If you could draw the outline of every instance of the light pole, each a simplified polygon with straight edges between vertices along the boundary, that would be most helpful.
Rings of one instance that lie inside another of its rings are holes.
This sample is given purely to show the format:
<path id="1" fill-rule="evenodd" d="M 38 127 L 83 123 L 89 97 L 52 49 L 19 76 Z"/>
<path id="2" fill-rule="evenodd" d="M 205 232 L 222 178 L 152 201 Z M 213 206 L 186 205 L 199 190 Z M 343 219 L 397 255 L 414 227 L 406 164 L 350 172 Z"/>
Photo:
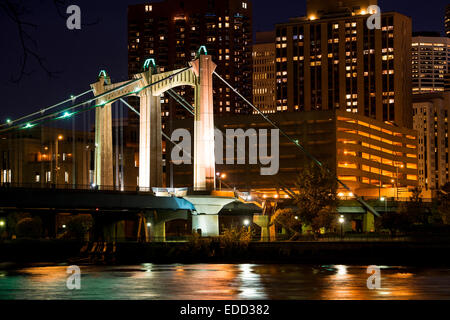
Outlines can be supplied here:
<path id="1" fill-rule="evenodd" d="M 58 136 L 55 143 L 56 150 L 55 151 L 56 155 L 55 153 L 55 184 L 57 187 L 58 183 L 58 173 L 60 168 L 59 167 L 58 161 L 59 155 L 59 141 L 61 141 L 65 138 L 62 135 L 58 135 Z"/>
<path id="2" fill-rule="evenodd" d="M 385 203 L 385 213 L 387 213 L 387 200 L 388 202 L 387 197 L 385 198 L 386 197 L 381 197 L 380 200 L 380 201 Z"/>
<path id="3" fill-rule="evenodd" d="M 250 224 L 250 220 L 246 219 L 245 219 L 243 223 L 244 225 L 247 229 L 247 231 L 248 231 Z"/>
<path id="4" fill-rule="evenodd" d="M 343 224 L 345 223 L 345 219 L 343 215 L 341 215 L 339 219 L 339 221 L 341 228 L 341 241 L 343 238 Z"/>
<path id="5" fill-rule="evenodd" d="M 226 177 L 227 177 L 225 173 L 223 173 L 217 172 L 216 174 L 218 178 L 219 182 L 219 190 L 222 191 L 222 180 L 226 179 Z"/>

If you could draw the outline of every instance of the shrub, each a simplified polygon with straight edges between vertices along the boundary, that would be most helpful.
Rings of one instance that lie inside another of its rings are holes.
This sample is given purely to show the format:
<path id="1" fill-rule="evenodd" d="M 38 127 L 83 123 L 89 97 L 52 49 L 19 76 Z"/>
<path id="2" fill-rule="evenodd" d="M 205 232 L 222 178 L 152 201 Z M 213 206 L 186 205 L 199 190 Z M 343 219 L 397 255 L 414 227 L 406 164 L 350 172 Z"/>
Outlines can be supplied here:
<path id="1" fill-rule="evenodd" d="M 16 228 L 16 233 L 18 238 L 31 238 L 36 239 L 41 237 L 42 231 L 42 222 L 40 218 L 38 217 L 34 217 L 36 218 L 26 218 L 22 219 L 17 223 Z"/>

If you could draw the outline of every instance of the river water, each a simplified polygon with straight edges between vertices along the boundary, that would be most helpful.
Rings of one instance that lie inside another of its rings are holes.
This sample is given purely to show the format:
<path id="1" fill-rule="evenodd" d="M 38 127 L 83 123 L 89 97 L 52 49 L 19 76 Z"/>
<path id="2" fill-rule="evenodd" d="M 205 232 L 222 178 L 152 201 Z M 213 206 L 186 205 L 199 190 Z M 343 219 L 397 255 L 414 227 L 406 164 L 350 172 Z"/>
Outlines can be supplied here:
<path id="1" fill-rule="evenodd" d="M 263 300 L 270 299 L 287 300 L 291 299 L 300 300 L 405 300 L 427 299 L 450 300 L 450 268 L 421 268 L 381 266 L 381 290 L 371 290 L 367 289 L 367 266 L 328 265 L 330 266 L 298 265 L 207 264 L 187 265 L 165 265 L 144 264 L 132 266 L 81 266 L 81 289 L 73 291 L 67 289 L 67 266 L 29 267 L 12 271 L 0 270 L 0 300 L 24 299 L 29 300 L 65 299 L 74 300 L 214 300 Z"/>

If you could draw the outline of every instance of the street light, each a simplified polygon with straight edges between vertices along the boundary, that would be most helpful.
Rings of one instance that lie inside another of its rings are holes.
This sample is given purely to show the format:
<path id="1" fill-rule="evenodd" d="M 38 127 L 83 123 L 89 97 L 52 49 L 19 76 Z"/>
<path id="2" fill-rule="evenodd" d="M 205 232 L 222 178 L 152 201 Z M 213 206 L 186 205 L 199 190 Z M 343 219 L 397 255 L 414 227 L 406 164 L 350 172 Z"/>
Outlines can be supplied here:
<path id="1" fill-rule="evenodd" d="M 343 224 L 345 223 L 345 219 L 343 215 L 341 215 L 339 219 L 339 222 L 341 226 L 341 240 L 343 237 Z"/>
<path id="2" fill-rule="evenodd" d="M 250 224 L 250 222 L 247 218 L 246 221 L 245 219 L 243 223 L 244 225 L 244 226 L 248 227 Z"/>
<path id="3" fill-rule="evenodd" d="M 0 227 L 2 227 L 2 229 L 5 225 L 5 221 L 1 220 L 0 221 Z"/>
<path id="4" fill-rule="evenodd" d="M 216 174 L 218 178 L 219 182 L 219 190 L 222 191 L 222 180 L 226 179 L 227 175 L 224 173 L 217 172 Z"/>
<path id="5" fill-rule="evenodd" d="M 55 168 L 56 172 L 55 177 L 55 183 L 56 187 L 58 184 L 58 180 L 59 166 L 58 162 L 59 154 L 58 148 L 59 150 L 59 141 L 61 141 L 65 138 L 61 135 L 58 135 L 58 136 L 55 143 L 56 147 L 55 161 Z"/>

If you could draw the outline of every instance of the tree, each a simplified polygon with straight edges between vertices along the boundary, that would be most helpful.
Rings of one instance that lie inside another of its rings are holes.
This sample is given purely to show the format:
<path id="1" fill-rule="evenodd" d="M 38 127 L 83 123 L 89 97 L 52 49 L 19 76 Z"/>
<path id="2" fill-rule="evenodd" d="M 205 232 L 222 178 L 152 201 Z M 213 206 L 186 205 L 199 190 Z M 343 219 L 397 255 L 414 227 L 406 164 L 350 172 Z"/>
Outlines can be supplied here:
<path id="1" fill-rule="evenodd" d="M 337 181 L 335 177 L 330 171 L 323 167 L 312 165 L 301 171 L 297 178 L 296 187 L 298 191 L 295 195 L 295 202 L 298 208 L 298 217 L 302 224 L 311 226 L 314 232 L 318 232 L 322 228 L 330 229 L 337 219 L 337 208 L 338 204 L 337 189 Z"/>
<path id="2" fill-rule="evenodd" d="M 18 41 L 21 48 L 21 58 L 22 58 L 17 76 L 12 78 L 12 82 L 18 83 L 22 80 L 24 76 L 28 76 L 33 72 L 30 68 L 33 60 L 39 67 L 43 71 L 51 78 L 55 77 L 59 73 L 49 69 L 45 59 L 38 50 L 38 45 L 34 33 L 39 27 L 37 24 L 29 20 L 28 16 L 32 11 L 32 6 L 35 2 L 34 1 L 14 0 L 2 0 L 0 3 L 0 17 L 2 12 L 6 18 L 15 28 L 18 36 Z M 54 5 L 56 13 L 62 19 L 68 18 L 64 14 L 69 3 L 67 0 L 48 0 Z M 86 25 L 92 25 L 98 23 L 98 18 L 97 22 L 91 23 Z M 6 50 L 8 46 L 3 49 Z"/>
<path id="3" fill-rule="evenodd" d="M 298 240 L 302 233 L 302 229 L 303 225 L 299 218 L 297 211 L 291 208 L 286 209 L 278 209 L 274 216 L 275 217 L 274 221 L 281 226 L 286 230 L 287 230 L 290 236 L 290 240 L 288 241 L 293 241 Z"/>
<path id="4" fill-rule="evenodd" d="M 399 231 L 405 231 L 410 225 L 410 220 L 406 213 L 405 212 L 400 210 L 399 212 L 388 212 L 382 215 L 380 222 L 382 228 L 385 229 L 389 230 L 391 235 L 394 236 Z"/>
<path id="5" fill-rule="evenodd" d="M 412 194 L 408 201 L 400 207 L 400 213 L 406 215 L 409 225 L 416 224 L 429 224 L 429 219 L 431 214 L 430 211 L 425 208 L 423 204 L 422 194 L 422 190 L 417 187 L 411 190 Z"/>
<path id="6" fill-rule="evenodd" d="M 40 218 L 38 217 L 34 217 L 36 218 L 25 218 L 19 221 L 16 226 L 16 232 L 18 237 L 21 238 L 30 238 L 37 239 L 41 237 L 42 231 L 42 222 Z"/>
<path id="7" fill-rule="evenodd" d="M 439 195 L 439 202 L 438 211 L 443 223 L 447 225 L 450 225 L 450 183 L 448 183 L 440 190 Z"/>

